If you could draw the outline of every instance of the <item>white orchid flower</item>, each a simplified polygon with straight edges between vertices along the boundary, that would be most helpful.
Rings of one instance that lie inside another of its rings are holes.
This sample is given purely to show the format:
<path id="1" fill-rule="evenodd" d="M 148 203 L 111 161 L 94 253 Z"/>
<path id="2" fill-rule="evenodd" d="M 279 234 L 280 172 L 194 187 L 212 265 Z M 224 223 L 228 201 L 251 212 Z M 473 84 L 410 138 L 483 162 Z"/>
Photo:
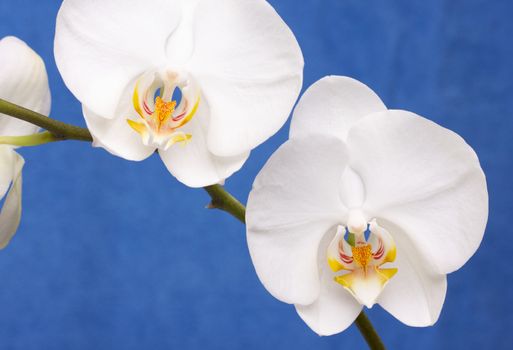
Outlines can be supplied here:
<path id="1" fill-rule="evenodd" d="M 47 75 L 44 63 L 40 57 L 28 46 L 22 41 L 14 37 L 5 37 L 0 42 L 0 98 L 43 114 L 48 115 L 51 103 L 51 99 Z M 22 170 L 25 160 L 9 145 L 0 145 L 0 196 L 4 201 L 0 214 L 0 249 L 5 247 L 17 230 L 21 215 Z M 39 131 L 38 127 L 23 121 L 4 115 L 0 113 L 0 136 L 23 136 L 33 134 Z"/>
<path id="2" fill-rule="evenodd" d="M 64 0 L 58 15 L 55 42 L 55 55 L 58 67 L 66 84 L 82 104 L 86 123 L 94 138 L 94 144 L 128 160 L 143 160 L 157 150 L 168 169 L 178 180 L 191 187 L 199 187 L 221 182 L 242 167 L 252 149 L 274 134 L 285 122 L 299 94 L 302 84 L 303 57 L 294 35 L 272 7 L 263 0 Z"/>
<path id="3" fill-rule="evenodd" d="M 289 139 L 271 158 L 257 177 L 249 199 L 247 211 L 247 236 L 250 253 L 259 278 L 270 293 L 283 302 L 294 304 L 301 318 L 318 334 L 329 335 L 340 332 L 351 324 L 364 306 L 371 307 L 377 303 L 406 325 L 425 326 L 434 324 L 439 317 L 446 293 L 446 275 L 460 268 L 474 253 L 482 240 L 488 215 L 488 197 L 485 177 L 475 153 L 458 135 L 411 112 L 387 109 L 375 93 L 360 82 L 344 77 L 327 77 L 314 84 L 303 96 L 294 112 Z"/>

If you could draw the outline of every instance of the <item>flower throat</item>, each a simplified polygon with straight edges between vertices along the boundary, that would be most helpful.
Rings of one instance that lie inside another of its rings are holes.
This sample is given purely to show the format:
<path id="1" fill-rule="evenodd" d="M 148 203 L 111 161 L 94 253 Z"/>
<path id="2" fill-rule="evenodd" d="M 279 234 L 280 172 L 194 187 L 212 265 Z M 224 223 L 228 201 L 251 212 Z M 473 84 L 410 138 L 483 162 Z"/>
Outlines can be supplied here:
<path id="1" fill-rule="evenodd" d="M 129 126 L 141 136 L 144 144 L 154 146 L 160 149 L 166 150 L 173 145 L 179 143 L 184 145 L 192 138 L 191 134 L 185 132 L 181 129 L 192 120 L 198 109 L 200 102 L 200 96 L 199 91 L 189 78 L 170 71 L 162 72 L 150 72 L 143 75 L 136 81 L 132 99 L 133 107 L 139 116 L 138 120 L 127 119 Z M 175 99 L 175 95 L 181 95 L 180 99 Z"/>

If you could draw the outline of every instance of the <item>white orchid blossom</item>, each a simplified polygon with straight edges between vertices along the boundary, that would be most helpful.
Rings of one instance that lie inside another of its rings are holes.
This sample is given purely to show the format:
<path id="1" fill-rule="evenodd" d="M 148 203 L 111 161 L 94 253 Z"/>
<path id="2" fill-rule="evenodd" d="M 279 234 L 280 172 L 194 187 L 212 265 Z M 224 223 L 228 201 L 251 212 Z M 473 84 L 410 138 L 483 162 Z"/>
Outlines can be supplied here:
<path id="1" fill-rule="evenodd" d="M 270 5 L 265 0 L 64 0 L 58 15 L 55 43 L 55 55 L 58 67 L 66 84 L 83 105 L 83 113 L 96 145 L 118 156 L 131 160 L 143 160 L 157 150 L 168 169 L 177 179 L 191 187 L 199 187 L 221 182 L 242 167 L 252 149 L 274 134 L 285 122 L 299 94 L 302 84 L 303 58 L 297 42 L 291 31 Z"/>
<path id="2" fill-rule="evenodd" d="M 22 41 L 14 37 L 5 37 L 0 42 L 0 98 L 46 115 L 50 112 L 51 99 L 47 75 L 44 63 L 40 57 L 28 46 Z M 21 173 L 25 160 L 9 145 L 0 145 L 0 196 L 4 201 L 0 214 L 0 248 L 4 248 L 15 233 L 19 225 L 21 214 L 21 195 L 22 177 Z M 0 136 L 23 136 L 37 133 L 40 128 L 26 122 L 4 115 L 0 113 Z"/>
<path id="3" fill-rule="evenodd" d="M 364 306 L 371 307 L 377 303 L 405 324 L 413 326 L 433 325 L 439 317 L 446 293 L 446 275 L 460 268 L 474 253 L 482 240 L 488 216 L 488 197 L 485 177 L 475 153 L 458 135 L 424 118 L 407 111 L 387 110 L 377 95 L 366 86 L 350 78 L 333 76 L 322 79 L 307 90 L 295 110 L 291 125 L 290 138 L 271 158 L 257 177 L 249 199 L 247 211 L 247 234 L 249 249 L 258 276 L 269 292 L 281 301 L 294 304 L 301 318 L 318 334 L 328 335 L 340 332 L 351 324 Z"/>

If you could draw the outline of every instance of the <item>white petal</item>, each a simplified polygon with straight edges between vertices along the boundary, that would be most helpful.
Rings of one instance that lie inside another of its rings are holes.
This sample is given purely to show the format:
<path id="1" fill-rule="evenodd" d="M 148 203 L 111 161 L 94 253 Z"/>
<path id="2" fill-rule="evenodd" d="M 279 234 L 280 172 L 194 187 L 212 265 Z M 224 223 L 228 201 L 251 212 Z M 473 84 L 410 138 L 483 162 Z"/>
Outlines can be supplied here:
<path id="1" fill-rule="evenodd" d="M 124 113 L 118 113 L 119 117 L 112 119 L 108 119 L 97 115 L 83 106 L 83 113 L 88 127 L 94 138 L 93 147 L 101 147 L 113 154 L 128 160 L 139 161 L 147 158 L 155 151 L 155 147 L 149 146 L 145 146 L 142 141 L 141 136 L 131 128 L 127 122 L 127 117 L 123 117 Z M 126 116 L 131 115 L 127 112 Z"/>
<path id="2" fill-rule="evenodd" d="M 297 313 L 309 327 L 318 334 L 322 336 L 327 336 L 339 333 L 345 330 L 354 322 L 358 315 L 362 311 L 362 307 L 350 293 L 345 290 L 342 286 L 332 280 L 327 282 L 332 282 L 322 284 L 319 298 L 311 304 L 306 306 L 300 305 L 295 305 Z"/>
<path id="3" fill-rule="evenodd" d="M 13 166 L 12 166 L 15 162 L 15 153 L 11 147 L 6 145 L 0 145 L 0 199 L 4 197 L 8 190 L 14 176 L 13 171 Z"/>
<path id="4" fill-rule="evenodd" d="M 40 56 L 21 40 L 14 37 L 5 37 L 0 42 L 0 98 L 48 116 L 50 111 L 51 99 L 47 75 L 44 63 Z M 37 132 L 39 127 L 12 117 L 7 116 L 0 114 L 0 135 L 9 136 L 16 136 L 29 135 Z"/>
<path id="5" fill-rule="evenodd" d="M 270 137 L 282 127 L 288 117 L 299 94 L 302 84 L 303 57 L 294 35 L 272 7 L 265 0 L 222 0 L 212 1 L 204 0 L 199 3 L 196 11 L 195 42 L 194 54 L 188 66 L 199 83 L 211 109 L 212 118 L 208 138 L 209 150 L 220 156 L 233 156 L 252 149 Z"/>
<path id="6" fill-rule="evenodd" d="M 358 81 L 348 77 L 338 76 L 328 76 L 311 85 L 301 98 L 295 109 L 291 123 L 290 134 L 291 138 L 311 135 L 313 133 L 319 133 L 333 135 L 345 140 L 348 132 L 352 125 L 363 117 L 369 114 L 386 110 L 385 106 L 379 97 L 368 87 L 364 84 Z"/>
<path id="7" fill-rule="evenodd" d="M 180 21 L 181 3 L 176 0 L 64 0 L 57 18 L 55 44 L 55 56 L 58 68 L 67 86 L 80 101 L 96 114 L 112 118 L 125 87 L 137 76 L 147 69 L 162 65 L 165 61 L 165 53 L 166 41 Z"/>
<path id="8" fill-rule="evenodd" d="M 20 222 L 21 214 L 21 194 L 22 178 L 21 173 L 24 163 L 23 158 L 9 147 L 7 146 L 0 146 L 0 164 L 2 164 L 1 179 L 2 183 L 0 185 L 4 187 L 5 173 L 9 173 L 11 176 L 10 180 L 12 181 L 11 187 L 5 198 L 3 207 L 0 212 L 0 249 L 6 248 L 5 247 L 16 232 Z"/>
<path id="9" fill-rule="evenodd" d="M 410 238 L 416 249 L 435 272 L 445 274 L 458 269 L 471 257 L 478 247 L 482 239 L 488 215 L 488 198 L 485 178 L 476 155 L 470 146 L 458 135 L 428 120 L 409 112 L 401 111 L 389 111 L 365 117 L 350 130 L 348 141 L 351 166 L 361 177 L 365 185 L 366 199 L 364 210 L 368 215 L 385 219 L 399 226 Z"/>
<path id="10" fill-rule="evenodd" d="M 200 106 L 196 114 L 191 121 L 178 130 L 193 136 L 185 145 L 181 144 L 172 145 L 167 151 L 159 150 L 159 154 L 170 172 L 181 182 L 190 187 L 202 187 L 219 183 L 223 181 L 241 168 L 249 156 L 249 152 L 233 157 L 219 157 L 214 155 L 207 149 L 206 136 L 209 121 L 208 106 L 204 103 L 200 103 Z"/>
<path id="11" fill-rule="evenodd" d="M 447 287 L 446 276 L 442 274 L 435 274 L 429 271 L 417 257 L 415 249 L 409 241 L 408 237 L 396 227 L 389 225 L 388 228 L 394 233 L 394 237 L 397 245 L 397 255 L 396 260 L 393 264 L 398 270 L 395 276 L 391 278 L 378 299 L 378 303 L 386 310 L 402 322 L 410 326 L 429 326 L 434 324 L 438 320 L 444 301 Z"/>
<path id="12" fill-rule="evenodd" d="M 202 0 L 180 0 L 182 12 L 181 13 L 181 19 L 179 25 L 168 39 L 166 43 L 166 49 L 167 59 L 172 65 L 181 66 L 186 66 L 195 50 L 195 35 L 196 11 L 198 4 L 202 2 Z"/>
<path id="13" fill-rule="evenodd" d="M 308 305 L 295 305 L 297 311 L 300 316 L 310 328 L 320 335 L 332 335 L 341 332 L 351 325 L 361 311 L 362 307 L 351 294 L 344 289 L 341 285 L 334 281 L 334 273 L 330 271 L 326 257 L 327 243 L 333 238 L 333 234 L 326 234 L 320 245 L 319 254 L 320 278 L 320 294 L 316 301 Z"/>
<path id="14" fill-rule="evenodd" d="M 320 241 L 329 230 L 335 229 L 346 211 L 337 192 L 332 189 L 337 187 L 345 167 L 346 159 L 345 145 L 337 138 L 320 138 L 311 143 L 306 140 L 289 140 L 274 153 L 256 179 L 249 197 L 246 216 L 248 246 L 257 273 L 261 281 L 270 293 L 280 300 L 289 303 L 308 305 L 316 300 L 320 292 L 320 287 L 317 255 Z"/>
<path id="15" fill-rule="evenodd" d="M 347 167 L 342 177 L 340 185 L 340 194 L 342 199 L 344 203 L 347 208 L 360 208 L 364 202 L 365 196 L 365 188 L 361 178 L 354 170 L 349 167 Z"/>

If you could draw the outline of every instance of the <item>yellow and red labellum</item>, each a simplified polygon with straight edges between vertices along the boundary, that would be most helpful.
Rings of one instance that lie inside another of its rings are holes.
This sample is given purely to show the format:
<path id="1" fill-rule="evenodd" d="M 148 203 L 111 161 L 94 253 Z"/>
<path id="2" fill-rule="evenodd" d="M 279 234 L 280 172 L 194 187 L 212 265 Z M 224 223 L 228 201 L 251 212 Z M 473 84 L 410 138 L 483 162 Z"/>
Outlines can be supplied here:
<path id="1" fill-rule="evenodd" d="M 145 74 L 136 82 L 132 99 L 134 109 L 140 117 L 138 121 L 127 119 L 128 125 L 141 136 L 144 145 L 151 145 L 164 150 L 177 143 L 185 145 L 193 136 L 181 130 L 194 116 L 198 109 L 200 101 L 199 91 L 191 80 L 180 78 L 178 74 L 170 72 L 151 72 Z M 173 96 L 177 88 L 181 94 L 180 101 L 173 100 Z"/>
<path id="2" fill-rule="evenodd" d="M 397 268 L 382 268 L 382 264 L 394 262 L 396 254 L 396 249 L 394 241 L 387 231 L 379 227 L 374 220 L 371 226 L 374 230 L 370 234 L 368 240 L 363 233 L 358 234 L 355 245 L 350 245 L 345 238 L 345 228 L 338 231 L 328 248 L 327 255 L 328 264 L 332 271 L 345 273 L 334 277 L 334 280 L 341 285 L 347 290 L 363 305 L 370 307 L 374 304 L 377 298 L 388 282 L 397 272 Z"/>

